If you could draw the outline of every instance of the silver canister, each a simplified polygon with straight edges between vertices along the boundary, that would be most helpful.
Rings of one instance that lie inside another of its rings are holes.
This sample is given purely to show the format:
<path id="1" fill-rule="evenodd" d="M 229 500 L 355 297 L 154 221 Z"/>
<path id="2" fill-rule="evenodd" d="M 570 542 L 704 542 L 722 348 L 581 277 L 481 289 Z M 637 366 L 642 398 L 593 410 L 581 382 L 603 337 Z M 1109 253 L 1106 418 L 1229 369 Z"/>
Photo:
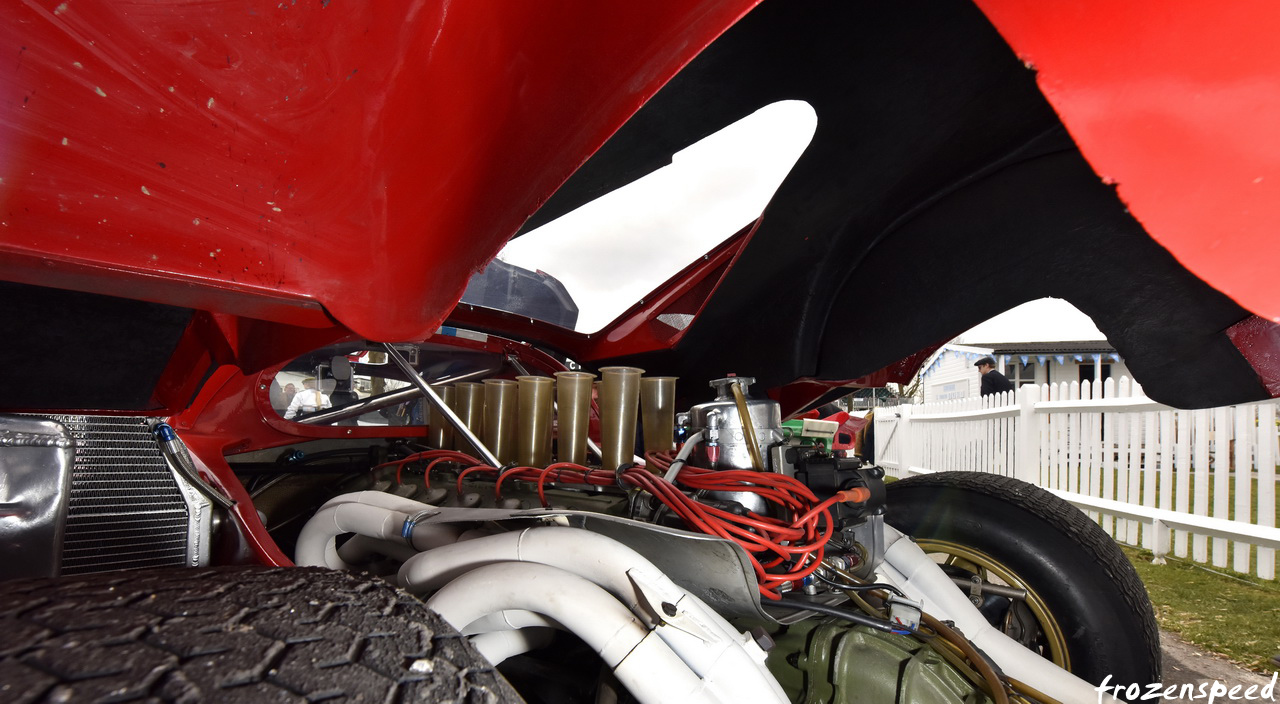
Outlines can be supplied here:
<path id="1" fill-rule="evenodd" d="M 753 469 L 753 464 L 743 417 L 733 394 L 733 385 L 739 385 L 745 398 L 748 387 L 756 381 L 751 377 L 728 377 L 711 381 L 710 385 L 717 393 L 715 400 L 694 406 L 689 413 L 690 433 L 703 432 L 703 440 L 693 452 L 694 464 L 715 469 Z M 761 456 L 767 458 L 769 446 L 783 439 L 780 405 L 776 401 L 746 398 L 747 415 Z"/>

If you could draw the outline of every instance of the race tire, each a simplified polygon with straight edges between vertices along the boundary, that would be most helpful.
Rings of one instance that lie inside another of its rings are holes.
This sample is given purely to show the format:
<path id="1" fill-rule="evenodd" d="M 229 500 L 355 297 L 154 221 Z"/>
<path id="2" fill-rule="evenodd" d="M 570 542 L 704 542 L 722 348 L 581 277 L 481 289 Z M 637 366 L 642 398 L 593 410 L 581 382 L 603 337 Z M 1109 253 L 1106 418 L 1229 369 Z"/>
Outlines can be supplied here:
<path id="1" fill-rule="evenodd" d="M 111 572 L 89 576 L 0 582 L 0 632 L 7 634 L 0 648 L 0 700 L 8 702 L 121 702 L 126 701 L 209 702 L 521 702 L 521 698 L 468 641 L 416 598 L 384 582 L 324 568 L 235 567 Z"/>
<path id="2" fill-rule="evenodd" d="M 1158 629 L 1149 597 L 1137 573 L 1116 543 L 1080 510 L 1042 489 L 1009 477 L 973 472 L 942 472 L 889 483 L 886 522 L 926 546 L 965 546 L 997 561 L 1024 583 L 1056 622 L 1069 671 L 1097 685 L 1110 675 L 1110 684 L 1145 684 L 1160 681 L 1161 665 Z"/>

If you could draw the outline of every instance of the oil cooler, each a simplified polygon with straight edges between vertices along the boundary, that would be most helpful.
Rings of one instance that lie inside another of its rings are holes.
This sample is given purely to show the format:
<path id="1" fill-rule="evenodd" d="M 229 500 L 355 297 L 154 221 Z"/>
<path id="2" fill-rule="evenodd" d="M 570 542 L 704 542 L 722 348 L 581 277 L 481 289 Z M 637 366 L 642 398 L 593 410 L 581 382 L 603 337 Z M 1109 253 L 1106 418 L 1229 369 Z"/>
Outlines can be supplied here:
<path id="1" fill-rule="evenodd" d="M 207 565 L 212 516 L 211 504 L 168 460 L 152 432 L 153 419 L 142 417 L 66 415 L 32 416 L 0 415 L 0 577 L 79 575 L 112 570 Z"/>

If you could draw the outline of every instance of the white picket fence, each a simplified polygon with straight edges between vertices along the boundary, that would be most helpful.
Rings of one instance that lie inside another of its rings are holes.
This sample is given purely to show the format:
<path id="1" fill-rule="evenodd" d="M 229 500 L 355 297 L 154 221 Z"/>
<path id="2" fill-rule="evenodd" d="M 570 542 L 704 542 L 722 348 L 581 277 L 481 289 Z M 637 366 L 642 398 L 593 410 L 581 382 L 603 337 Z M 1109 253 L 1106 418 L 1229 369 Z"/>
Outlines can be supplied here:
<path id="1" fill-rule="evenodd" d="M 1116 541 L 1153 550 L 1159 563 L 1168 554 L 1276 580 L 1275 551 L 1280 545 L 1276 506 L 1278 445 L 1277 401 L 1191 411 L 1171 409 L 1146 398 L 1139 386 L 1124 378 L 1104 382 L 1098 394 L 1089 382 L 1021 387 L 1018 391 L 986 397 L 880 409 L 875 414 L 876 461 L 893 476 L 955 470 L 990 472 L 1017 477 L 1045 488 L 1088 512 Z"/>

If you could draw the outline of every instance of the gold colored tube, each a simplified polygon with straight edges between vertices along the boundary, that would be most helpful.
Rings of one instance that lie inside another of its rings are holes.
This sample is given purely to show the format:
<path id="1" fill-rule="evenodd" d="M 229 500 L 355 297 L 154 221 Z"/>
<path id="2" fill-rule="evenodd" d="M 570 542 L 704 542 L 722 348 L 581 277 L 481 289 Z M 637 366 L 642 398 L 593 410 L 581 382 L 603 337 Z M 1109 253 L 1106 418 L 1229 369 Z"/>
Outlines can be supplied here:
<path id="1" fill-rule="evenodd" d="M 518 387 L 517 455 L 516 460 L 521 466 L 544 467 L 551 463 L 551 428 L 554 397 L 554 382 L 550 377 L 536 376 L 517 376 L 516 380 Z"/>
<path id="2" fill-rule="evenodd" d="M 734 382 L 731 387 L 737 409 L 744 434 L 744 438 L 752 461 L 753 467 L 756 471 L 764 471 L 765 467 L 754 429 L 754 422 L 750 415 L 743 390 L 740 384 Z"/>
<path id="3" fill-rule="evenodd" d="M 645 452 L 668 452 L 674 449 L 675 397 L 677 377 L 646 377 L 641 379 L 641 415 Z"/>
<path id="4" fill-rule="evenodd" d="M 457 414 L 471 432 L 477 436 L 482 436 L 484 427 L 484 387 L 483 383 L 465 382 L 456 384 L 455 409 Z M 466 452 L 471 448 L 458 448 Z"/>
<path id="5" fill-rule="evenodd" d="M 566 371 L 555 373 L 558 417 L 557 430 L 557 453 L 559 461 L 580 464 L 585 463 L 594 374 L 583 372 Z"/>
<path id="6" fill-rule="evenodd" d="M 453 428 L 441 412 L 433 406 L 430 410 L 428 444 L 439 449 L 454 449 L 454 432 Z M 450 408 L 457 410 L 455 388 L 450 386 L 431 386 Z"/>
<path id="7" fill-rule="evenodd" d="M 517 383 L 511 380 L 495 379 L 485 379 L 484 384 L 484 441 L 501 463 L 508 464 L 516 461 L 517 391 Z"/>
<path id="8" fill-rule="evenodd" d="M 602 468 L 612 472 L 624 464 L 632 462 L 634 449 L 641 375 L 644 370 L 632 367 L 605 367 L 600 369 L 602 377 L 599 399 L 601 422 L 601 438 Z"/>

